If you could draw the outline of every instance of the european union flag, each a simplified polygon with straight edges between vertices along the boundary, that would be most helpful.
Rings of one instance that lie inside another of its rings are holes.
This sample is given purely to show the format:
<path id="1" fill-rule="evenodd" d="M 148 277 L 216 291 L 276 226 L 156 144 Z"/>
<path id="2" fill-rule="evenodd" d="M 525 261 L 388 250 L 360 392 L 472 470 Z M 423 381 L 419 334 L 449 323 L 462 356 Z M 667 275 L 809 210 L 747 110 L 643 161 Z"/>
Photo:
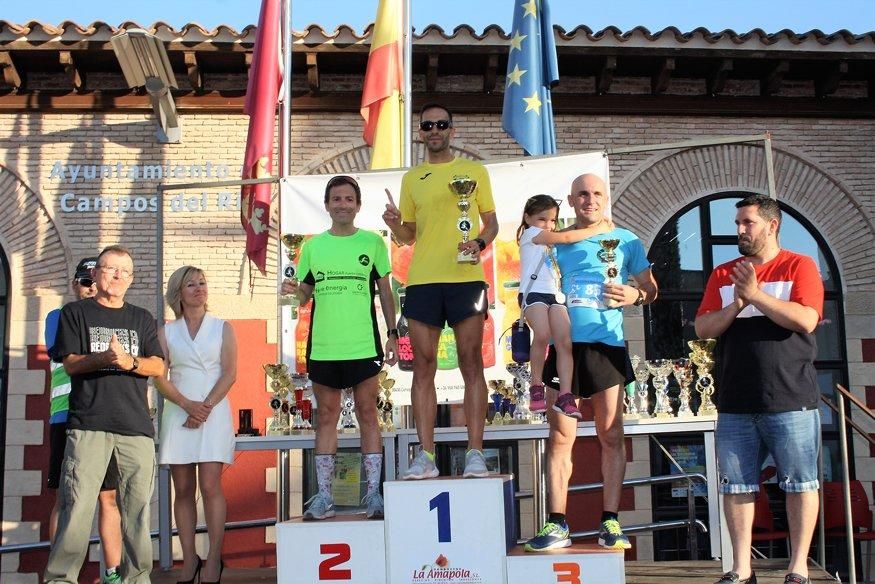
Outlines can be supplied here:
<path id="1" fill-rule="evenodd" d="M 503 129 L 523 147 L 527 155 L 551 154 L 557 152 L 550 91 L 558 82 L 558 68 L 552 20 L 547 0 L 514 0 L 514 16 L 507 71 L 502 120 Z"/>

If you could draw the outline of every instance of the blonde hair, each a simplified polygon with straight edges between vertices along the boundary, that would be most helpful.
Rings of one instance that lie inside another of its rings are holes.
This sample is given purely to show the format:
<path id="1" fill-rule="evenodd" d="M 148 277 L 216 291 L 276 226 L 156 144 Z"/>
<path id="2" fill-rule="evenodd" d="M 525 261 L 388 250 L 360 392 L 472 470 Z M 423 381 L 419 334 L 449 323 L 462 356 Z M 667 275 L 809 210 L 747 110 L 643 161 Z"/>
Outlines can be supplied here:
<path id="1" fill-rule="evenodd" d="M 181 299 L 183 286 L 192 274 L 200 275 L 206 278 L 205 273 L 202 269 L 190 265 L 186 265 L 175 270 L 168 280 L 167 285 L 167 291 L 165 295 L 165 302 L 171 309 L 177 319 L 183 317 L 183 309 Z"/>

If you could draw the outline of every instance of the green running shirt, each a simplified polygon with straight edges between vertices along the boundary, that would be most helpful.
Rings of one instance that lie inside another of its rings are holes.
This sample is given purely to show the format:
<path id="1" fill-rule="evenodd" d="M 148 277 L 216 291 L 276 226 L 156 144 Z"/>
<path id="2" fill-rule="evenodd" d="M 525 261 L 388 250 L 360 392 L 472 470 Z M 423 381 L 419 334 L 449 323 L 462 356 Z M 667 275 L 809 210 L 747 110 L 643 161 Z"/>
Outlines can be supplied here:
<path id="1" fill-rule="evenodd" d="M 377 323 L 374 301 L 377 280 L 391 272 L 388 250 L 384 240 L 376 233 L 361 229 L 349 236 L 335 236 L 326 231 L 306 241 L 302 249 L 298 269 L 302 282 L 314 286 L 312 313 L 307 355 L 308 360 L 351 360 L 383 357 L 382 345 Z"/>

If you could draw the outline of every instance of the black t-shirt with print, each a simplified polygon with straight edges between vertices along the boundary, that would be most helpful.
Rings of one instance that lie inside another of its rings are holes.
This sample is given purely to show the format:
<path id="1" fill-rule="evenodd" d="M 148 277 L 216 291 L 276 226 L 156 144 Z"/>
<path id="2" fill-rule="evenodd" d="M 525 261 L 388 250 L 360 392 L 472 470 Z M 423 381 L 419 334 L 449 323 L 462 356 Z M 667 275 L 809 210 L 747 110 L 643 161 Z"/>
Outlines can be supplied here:
<path id="1" fill-rule="evenodd" d="M 152 437 L 154 433 L 147 398 L 147 377 L 110 367 L 85 374 L 72 376 L 68 428 L 108 432 L 126 435 L 142 435 Z M 127 353 L 142 358 L 163 355 L 158 340 L 155 320 L 149 312 L 126 302 L 121 308 L 108 308 L 90 298 L 65 305 L 62 310 L 55 350 L 60 358 L 73 354 L 86 355 L 107 350 L 113 333 Z"/>

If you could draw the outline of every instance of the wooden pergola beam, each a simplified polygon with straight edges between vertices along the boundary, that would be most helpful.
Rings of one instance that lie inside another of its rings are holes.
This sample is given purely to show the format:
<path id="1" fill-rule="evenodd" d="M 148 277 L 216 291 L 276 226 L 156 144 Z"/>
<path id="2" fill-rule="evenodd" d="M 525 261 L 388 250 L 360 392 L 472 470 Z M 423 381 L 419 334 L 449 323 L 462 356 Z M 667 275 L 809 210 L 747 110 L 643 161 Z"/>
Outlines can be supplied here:
<path id="1" fill-rule="evenodd" d="M 598 95 L 602 95 L 608 92 L 612 83 L 615 72 L 617 68 L 617 58 L 614 56 L 607 56 L 599 74 L 596 75 L 596 92 Z"/>
<path id="2" fill-rule="evenodd" d="M 192 51 L 188 51 L 184 53 L 184 62 L 186 66 L 188 80 L 191 88 L 195 93 L 199 94 L 203 93 L 204 89 L 202 76 L 199 63 L 196 52 Z"/>
<path id="3" fill-rule="evenodd" d="M 784 77 L 789 70 L 790 66 L 789 61 L 782 60 L 775 63 L 764 77 L 760 80 L 760 92 L 762 96 L 771 96 L 778 92 Z"/>
<path id="4" fill-rule="evenodd" d="M 311 93 L 316 94 L 320 93 L 320 78 L 318 64 L 318 53 L 307 53 L 306 57 L 308 86 Z"/>
<path id="5" fill-rule="evenodd" d="M 675 69 L 675 59 L 670 57 L 662 60 L 656 73 L 651 78 L 651 88 L 652 94 L 657 95 L 664 93 L 667 89 L 673 73 Z"/>
<path id="6" fill-rule="evenodd" d="M 2 70 L 4 82 L 7 86 L 11 86 L 17 90 L 23 90 L 23 85 L 22 76 L 16 66 L 10 52 L 0 52 L 0 70 Z"/>
<path id="7" fill-rule="evenodd" d="M 827 72 L 820 77 L 815 79 L 815 95 L 820 98 L 833 94 L 838 88 L 841 80 L 848 73 L 848 64 L 844 61 L 840 61 L 832 65 Z"/>
<path id="8" fill-rule="evenodd" d="M 706 90 L 709 95 L 714 96 L 720 93 L 724 90 L 726 81 L 730 72 L 734 69 L 733 59 L 721 59 L 714 70 L 708 76 L 706 80 Z"/>

